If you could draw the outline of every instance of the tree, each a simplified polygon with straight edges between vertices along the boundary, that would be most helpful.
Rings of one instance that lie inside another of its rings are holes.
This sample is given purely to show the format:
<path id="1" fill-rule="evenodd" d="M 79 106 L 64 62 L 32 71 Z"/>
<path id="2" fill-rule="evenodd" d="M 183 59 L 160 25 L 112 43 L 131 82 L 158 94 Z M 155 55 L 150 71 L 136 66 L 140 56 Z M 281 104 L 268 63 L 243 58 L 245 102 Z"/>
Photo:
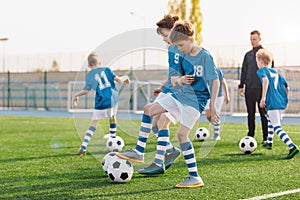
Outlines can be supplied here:
<path id="1" fill-rule="evenodd" d="M 202 23 L 203 17 L 202 13 L 200 9 L 200 0 L 191 0 L 192 2 L 191 10 L 189 18 L 189 20 L 195 27 L 195 36 L 196 40 L 200 45 L 202 42 L 202 34 L 201 36 L 202 28 Z"/>
<path id="2" fill-rule="evenodd" d="M 186 19 L 186 0 L 169 0 L 168 5 L 169 9 L 169 13 L 173 15 L 177 15 L 181 18 L 179 19 Z"/>
<path id="3" fill-rule="evenodd" d="M 53 60 L 52 65 L 50 71 L 52 71 L 56 72 L 60 71 L 60 68 L 58 62 L 55 60 Z"/>
<path id="4" fill-rule="evenodd" d="M 194 25 L 195 29 L 195 38 L 198 43 L 201 44 L 202 40 L 201 31 L 202 33 L 202 24 L 203 16 L 200 7 L 200 0 L 191 0 L 190 4 L 191 4 L 188 20 Z M 169 9 L 169 13 L 173 15 L 177 15 L 183 20 L 187 19 L 187 5 L 186 0 L 169 0 L 168 5 Z"/>

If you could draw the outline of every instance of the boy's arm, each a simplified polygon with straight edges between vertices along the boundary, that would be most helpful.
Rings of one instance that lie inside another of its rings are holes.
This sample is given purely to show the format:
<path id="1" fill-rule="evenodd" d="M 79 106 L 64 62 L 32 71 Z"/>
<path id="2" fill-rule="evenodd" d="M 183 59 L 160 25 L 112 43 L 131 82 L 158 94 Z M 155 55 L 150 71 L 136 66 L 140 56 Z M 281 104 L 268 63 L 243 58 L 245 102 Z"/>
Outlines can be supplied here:
<path id="1" fill-rule="evenodd" d="M 269 82 L 268 78 L 265 76 L 263 77 L 262 78 L 262 98 L 261 96 L 260 106 L 261 108 L 265 108 L 266 106 L 266 96 L 268 88 Z"/>
<path id="2" fill-rule="evenodd" d="M 225 79 L 225 77 L 222 81 L 222 83 L 225 93 L 225 102 L 227 105 L 230 101 L 229 91 L 227 83 Z"/>
<path id="3" fill-rule="evenodd" d="M 86 94 L 90 91 L 86 90 L 82 90 L 80 91 L 74 95 L 73 102 L 73 103 L 76 107 L 79 99 L 79 96 L 87 95 Z"/>
<path id="4" fill-rule="evenodd" d="M 120 76 L 115 76 L 114 79 L 114 81 L 121 83 L 121 82 L 125 84 L 125 86 L 128 86 L 130 82 L 130 80 L 128 76 L 122 76 L 118 77 Z"/>
<path id="5" fill-rule="evenodd" d="M 288 96 L 288 94 L 290 90 L 290 89 L 287 85 L 286 89 L 286 93 Z"/>
<path id="6" fill-rule="evenodd" d="M 215 101 L 217 97 L 220 84 L 220 83 L 219 79 L 215 79 L 213 80 L 212 81 L 212 87 L 210 102 L 211 118 L 212 122 L 219 123 L 219 116 L 216 111 L 215 106 Z"/>
<path id="7" fill-rule="evenodd" d="M 166 79 L 160 86 L 155 89 L 154 90 L 153 92 L 154 96 L 158 96 L 158 95 L 162 90 L 167 81 Z"/>

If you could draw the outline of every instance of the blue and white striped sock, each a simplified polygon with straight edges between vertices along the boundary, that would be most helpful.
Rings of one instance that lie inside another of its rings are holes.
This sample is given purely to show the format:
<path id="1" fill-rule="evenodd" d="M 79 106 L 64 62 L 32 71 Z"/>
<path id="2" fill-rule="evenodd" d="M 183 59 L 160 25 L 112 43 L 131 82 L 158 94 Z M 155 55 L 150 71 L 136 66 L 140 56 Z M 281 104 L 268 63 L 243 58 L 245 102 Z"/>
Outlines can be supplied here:
<path id="1" fill-rule="evenodd" d="M 189 174 L 191 176 L 197 177 L 199 176 L 198 173 L 197 165 L 195 157 L 194 149 L 191 141 L 187 141 L 189 142 L 181 143 L 180 142 L 180 147 L 186 163 L 188 168 Z"/>
<path id="2" fill-rule="evenodd" d="M 152 127 L 152 131 L 155 136 L 158 137 L 158 132 L 159 130 L 157 125 L 156 125 Z"/>
<path id="3" fill-rule="evenodd" d="M 166 153 L 173 153 L 175 149 L 174 148 L 174 147 L 170 141 L 169 142 L 170 138 L 170 132 L 169 134 L 169 138 L 168 143 L 166 149 Z"/>
<path id="4" fill-rule="evenodd" d="M 220 136 L 220 130 L 221 124 L 219 123 L 212 123 L 214 127 L 214 138 L 218 138 L 216 137 Z"/>
<path id="5" fill-rule="evenodd" d="M 110 123 L 110 127 L 109 132 L 110 130 L 110 135 L 111 137 L 115 137 L 116 136 L 117 124 L 115 123 Z"/>
<path id="6" fill-rule="evenodd" d="M 290 149 L 294 147 L 295 146 L 291 139 L 289 137 L 287 133 L 283 130 L 281 126 L 276 126 L 274 129 L 274 130 L 279 137 Z"/>
<path id="7" fill-rule="evenodd" d="M 93 135 L 94 131 L 95 133 L 96 128 L 92 126 L 90 126 L 86 132 L 86 134 L 82 143 L 82 144 L 81 148 L 85 150 L 86 150 L 88 144 Z"/>
<path id="8" fill-rule="evenodd" d="M 166 153 L 167 151 L 167 153 L 171 153 L 174 152 L 174 147 L 170 141 L 169 141 L 167 145 Z M 158 132 L 159 130 L 157 125 L 152 127 L 152 131 L 157 138 L 158 138 Z"/>
<path id="9" fill-rule="evenodd" d="M 267 143 L 272 144 L 273 144 L 273 140 L 274 132 L 273 125 L 272 127 L 271 122 L 267 114 L 268 128 L 268 132 Z"/>
<path id="10" fill-rule="evenodd" d="M 157 165 L 161 167 L 163 164 L 167 146 L 169 142 L 169 130 L 160 130 L 158 133 L 158 140 L 157 144 L 156 153 L 154 161 Z"/>
<path id="11" fill-rule="evenodd" d="M 152 117 L 149 116 L 145 114 L 143 114 L 140 129 L 138 141 L 135 150 L 136 150 L 138 154 L 143 154 L 146 146 L 147 140 L 149 136 L 151 130 L 152 122 Z"/>

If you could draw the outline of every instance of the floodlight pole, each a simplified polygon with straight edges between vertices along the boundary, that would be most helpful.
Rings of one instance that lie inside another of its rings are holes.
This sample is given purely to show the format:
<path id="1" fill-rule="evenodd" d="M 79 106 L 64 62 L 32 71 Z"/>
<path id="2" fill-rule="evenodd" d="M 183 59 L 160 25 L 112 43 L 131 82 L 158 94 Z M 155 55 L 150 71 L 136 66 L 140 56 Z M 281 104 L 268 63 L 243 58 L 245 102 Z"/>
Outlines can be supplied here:
<path id="1" fill-rule="evenodd" d="M 3 42 L 3 51 L 2 52 L 3 56 L 2 54 L 3 58 L 3 65 L 2 63 L 3 67 L 2 65 L 3 69 L 3 74 L 5 71 L 5 42 L 8 41 L 8 38 L 0 38 L 0 41 Z"/>

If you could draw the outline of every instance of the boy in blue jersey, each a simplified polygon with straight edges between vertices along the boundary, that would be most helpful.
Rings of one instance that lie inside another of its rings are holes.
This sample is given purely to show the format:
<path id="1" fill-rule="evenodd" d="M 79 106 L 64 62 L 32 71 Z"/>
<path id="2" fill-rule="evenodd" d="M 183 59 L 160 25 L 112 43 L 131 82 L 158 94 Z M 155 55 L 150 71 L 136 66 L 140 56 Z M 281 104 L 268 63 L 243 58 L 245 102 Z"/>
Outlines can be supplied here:
<path id="1" fill-rule="evenodd" d="M 117 126 L 116 121 L 116 117 L 118 101 L 118 92 L 115 86 L 114 81 L 119 82 L 124 82 L 126 87 L 129 83 L 129 77 L 127 76 L 118 77 L 112 72 L 110 68 L 106 67 L 99 67 L 100 63 L 99 59 L 96 53 L 91 53 L 88 57 L 88 66 L 91 70 L 86 77 L 86 82 L 84 88 L 80 91 L 74 95 L 73 103 L 76 107 L 80 96 L 86 95 L 92 88 L 95 92 L 95 102 L 93 114 L 92 118 L 92 122 L 89 127 L 87 131 L 81 146 L 78 151 L 77 155 L 81 156 L 86 153 L 87 146 L 97 127 L 98 120 L 103 119 L 109 118 L 110 124 L 110 136 L 115 138 L 116 134 L 116 130 Z"/>
<path id="2" fill-rule="evenodd" d="M 151 130 L 151 122 L 152 124 L 152 129 L 153 133 L 157 136 L 158 143 L 155 157 L 154 161 L 148 166 L 138 171 L 141 174 L 161 174 L 165 172 L 165 170 L 169 168 L 173 162 L 180 154 L 180 150 L 172 145 L 169 138 L 170 138 L 169 123 L 174 120 L 171 115 L 167 112 L 161 113 L 152 117 L 146 114 L 148 109 L 156 102 L 160 99 L 164 98 L 168 94 L 173 92 L 177 89 L 171 85 L 171 77 L 176 75 L 177 77 L 179 74 L 179 66 L 182 61 L 182 56 L 180 52 L 177 47 L 172 45 L 169 40 L 168 36 L 173 26 L 178 19 L 178 16 L 173 16 L 169 14 L 164 16 L 161 20 L 156 23 L 157 27 L 157 33 L 162 37 L 164 42 L 168 43 L 168 63 L 169 65 L 168 78 L 165 82 L 162 87 L 155 90 L 157 97 L 154 103 L 147 104 L 144 108 L 145 111 L 142 117 L 142 121 L 139 134 L 138 140 L 135 149 L 136 152 L 143 157 L 148 138 Z M 134 160 L 140 162 L 142 160 Z"/>
<path id="3" fill-rule="evenodd" d="M 165 170 L 169 168 L 173 162 L 180 154 L 180 150 L 172 145 L 170 141 L 170 132 L 169 127 L 170 121 L 174 121 L 173 120 L 172 116 L 167 112 L 160 114 L 153 117 L 152 128 L 153 133 L 157 136 L 158 142 L 157 148 L 154 161 L 148 166 L 143 169 L 138 170 L 140 174 L 161 174 L 165 172 Z M 169 66 L 168 73 L 168 78 L 162 86 L 153 92 L 158 93 L 155 102 L 164 97 L 168 94 L 173 92 L 178 88 L 171 86 L 171 76 L 179 76 L 179 66 L 182 61 L 182 55 L 178 48 L 170 43 L 168 36 L 172 28 L 179 17 L 168 14 L 164 16 L 161 20 L 156 23 L 157 27 L 156 31 L 163 39 L 163 41 L 167 43 L 168 47 L 168 62 Z M 140 147 L 147 143 L 143 141 L 144 137 L 140 136 L 138 142 L 136 149 L 139 149 L 143 154 L 144 148 Z M 161 149 L 165 149 L 167 153 L 162 153 Z M 149 104 L 145 106 L 145 109 L 150 106 Z"/>
<path id="4" fill-rule="evenodd" d="M 289 152 L 286 159 L 290 159 L 294 157 L 299 151 L 298 147 L 292 141 L 287 133 L 282 129 L 280 120 L 282 112 L 287 106 L 288 100 L 287 94 L 289 89 L 288 84 L 284 77 L 274 68 L 270 68 L 270 64 L 272 61 L 272 56 L 268 51 L 264 49 L 260 49 L 256 54 L 256 58 L 259 69 L 257 73 L 262 83 L 262 97 L 260 103 L 261 108 L 266 108 L 267 112 L 268 124 L 268 135 L 267 144 L 265 145 L 267 149 L 272 149 L 274 130 L 279 137 L 289 148 Z"/>
<path id="5" fill-rule="evenodd" d="M 210 96 L 209 90 L 206 81 L 209 80 L 213 81 L 211 97 L 212 104 L 211 109 L 213 122 L 217 122 L 219 120 L 214 107 L 214 103 L 217 95 L 219 84 L 216 68 L 210 56 L 207 51 L 198 46 L 194 42 L 194 31 L 192 25 L 186 22 L 176 24 L 169 36 L 171 42 L 177 46 L 182 53 L 186 54 L 182 63 L 181 73 L 185 76 L 176 76 L 172 77 L 171 81 L 173 85 L 178 83 L 181 87 L 180 89 L 158 100 L 146 109 L 144 111 L 144 115 L 153 116 L 167 111 L 174 118 L 175 122 L 180 122 L 180 126 L 177 133 L 178 138 L 183 155 L 190 175 L 183 182 L 176 185 L 177 188 L 189 188 L 200 187 L 204 185 L 202 180 L 198 173 L 197 165 L 193 146 L 188 136 L 191 130 L 200 116 L 200 112 L 202 112 Z M 126 151 L 117 155 L 119 157 L 137 162 L 143 162 L 143 155 L 141 154 L 135 149 Z M 160 149 L 161 153 L 165 154 L 165 149 Z"/>
<path id="6" fill-rule="evenodd" d="M 227 104 L 230 102 L 229 92 L 228 90 L 228 86 L 221 69 L 217 68 L 218 75 L 220 83 L 218 95 L 215 102 L 216 112 L 217 110 L 218 115 L 220 115 L 223 103 L 224 101 L 226 105 Z M 212 124 L 214 128 L 214 133 L 213 140 L 221 140 L 220 134 L 221 122 L 220 120 L 219 123 L 212 123 Z M 211 122 L 210 102 L 211 101 L 208 101 L 208 103 L 206 106 L 205 111 L 207 119 Z M 212 85 L 211 81 L 210 83 L 209 81 L 210 90 L 212 86 Z M 226 94 L 223 94 L 224 93 Z"/>

